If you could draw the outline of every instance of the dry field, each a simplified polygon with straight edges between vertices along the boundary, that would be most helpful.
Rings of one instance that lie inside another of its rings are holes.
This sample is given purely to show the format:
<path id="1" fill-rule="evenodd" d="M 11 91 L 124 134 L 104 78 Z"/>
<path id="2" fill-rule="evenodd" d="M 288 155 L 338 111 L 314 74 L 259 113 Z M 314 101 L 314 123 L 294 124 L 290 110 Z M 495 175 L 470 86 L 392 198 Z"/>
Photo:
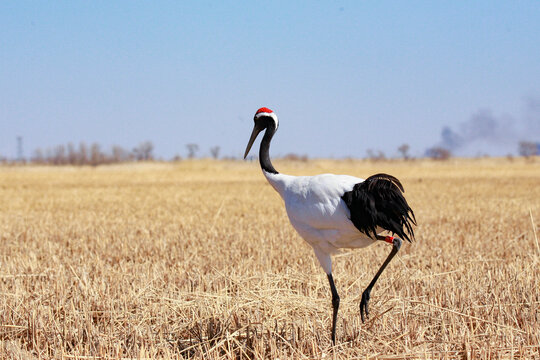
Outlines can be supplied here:
<path id="1" fill-rule="evenodd" d="M 362 250 L 345 251 L 334 259 L 334 275 L 341 299 L 336 348 L 330 342 L 331 305 L 328 281 L 308 245 L 300 239 L 288 222 L 281 199 L 265 181 L 256 162 L 187 161 L 176 164 L 142 164 L 89 168 L 53 167 L 0 167 L 0 357 L 16 359 L 39 358 L 203 358 L 207 359 L 262 358 L 458 359 L 540 358 L 540 230 L 540 158 L 531 161 L 498 159 L 396 162 L 334 161 L 276 162 L 277 169 L 290 174 L 345 173 L 362 177 L 385 171 L 401 178 L 418 221 L 416 243 L 405 244 L 372 291 L 370 320 L 361 324 L 359 307 L 361 293 L 391 249 L 384 242 Z"/>

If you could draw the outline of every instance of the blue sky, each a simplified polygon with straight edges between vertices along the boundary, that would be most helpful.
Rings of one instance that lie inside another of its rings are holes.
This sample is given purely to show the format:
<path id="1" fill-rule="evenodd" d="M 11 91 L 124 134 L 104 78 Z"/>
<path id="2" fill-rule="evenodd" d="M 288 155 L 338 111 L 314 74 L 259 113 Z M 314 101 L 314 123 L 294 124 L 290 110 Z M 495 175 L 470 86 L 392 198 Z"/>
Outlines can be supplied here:
<path id="1" fill-rule="evenodd" d="M 427 147 L 444 143 L 440 132 L 445 126 L 465 140 L 454 152 L 463 156 L 489 152 L 500 156 L 516 150 L 518 139 L 540 141 L 540 1 L 382 1 L 272 2 L 234 1 L 208 2 L 74 1 L 64 2 L 0 1 L 0 156 L 15 157 L 17 136 L 23 136 L 25 156 L 30 156 L 33 150 L 72 142 L 101 143 L 105 149 L 114 144 L 130 148 L 147 139 L 155 144 L 155 154 L 167 159 L 177 154 L 185 156 L 187 143 L 198 143 L 201 155 L 208 155 L 210 147 L 219 145 L 223 156 L 241 156 L 251 132 L 253 113 L 261 106 L 271 107 L 280 117 L 280 127 L 270 150 L 274 156 L 296 153 L 317 157 L 365 157 L 367 149 L 381 150 L 391 157 L 402 143 L 409 143 L 413 155 L 422 155 Z"/>

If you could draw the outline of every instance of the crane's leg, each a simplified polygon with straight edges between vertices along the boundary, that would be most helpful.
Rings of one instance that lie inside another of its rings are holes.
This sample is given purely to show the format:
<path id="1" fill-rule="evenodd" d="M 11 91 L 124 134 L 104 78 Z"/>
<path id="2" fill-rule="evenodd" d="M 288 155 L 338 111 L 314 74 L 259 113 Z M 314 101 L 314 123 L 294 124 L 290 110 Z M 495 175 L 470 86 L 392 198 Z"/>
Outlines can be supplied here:
<path id="1" fill-rule="evenodd" d="M 332 274 L 332 263 L 330 255 L 326 252 L 317 247 L 314 247 L 314 251 L 323 269 L 327 275 L 329 282 L 331 290 L 332 298 L 333 314 L 332 321 L 332 333 L 331 331 L 332 342 L 335 346 L 336 331 L 336 327 L 338 311 L 340 302 L 340 298 L 336 289 Z"/>
<path id="2" fill-rule="evenodd" d="M 332 296 L 332 304 L 333 308 L 332 333 L 331 331 L 332 342 L 335 346 L 336 330 L 336 325 L 339 306 L 340 302 L 340 298 L 338 294 L 337 290 L 335 286 L 332 274 L 330 273 L 331 274 L 327 274 L 330 285 Z"/>
<path id="3" fill-rule="evenodd" d="M 368 304 L 370 299 L 370 294 L 373 287 L 377 281 L 379 277 L 384 270 L 388 264 L 399 250 L 402 244 L 402 240 L 396 237 L 387 236 L 383 236 L 377 235 L 377 239 L 392 243 L 393 246 L 391 252 L 378 271 L 368 286 L 363 292 L 360 304 L 360 312 L 362 321 L 363 323 L 369 314 Z"/>

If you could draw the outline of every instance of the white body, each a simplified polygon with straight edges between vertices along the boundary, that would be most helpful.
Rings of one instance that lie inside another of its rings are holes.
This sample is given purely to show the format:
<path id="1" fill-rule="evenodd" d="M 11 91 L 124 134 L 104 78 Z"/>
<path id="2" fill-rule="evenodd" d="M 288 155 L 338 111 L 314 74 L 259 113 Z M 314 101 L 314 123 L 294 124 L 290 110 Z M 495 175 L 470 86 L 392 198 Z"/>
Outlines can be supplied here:
<path id="1" fill-rule="evenodd" d="M 344 193 L 353 189 L 354 185 L 364 181 L 363 179 L 345 175 L 324 174 L 313 176 L 294 176 L 269 173 L 263 170 L 264 174 L 268 181 L 281 196 L 285 203 L 287 213 L 291 223 L 303 239 L 311 245 L 322 267 L 327 274 L 331 274 L 331 255 L 337 253 L 339 248 L 360 248 L 372 245 L 375 241 L 359 231 L 350 220 L 350 211 L 341 197 Z"/>

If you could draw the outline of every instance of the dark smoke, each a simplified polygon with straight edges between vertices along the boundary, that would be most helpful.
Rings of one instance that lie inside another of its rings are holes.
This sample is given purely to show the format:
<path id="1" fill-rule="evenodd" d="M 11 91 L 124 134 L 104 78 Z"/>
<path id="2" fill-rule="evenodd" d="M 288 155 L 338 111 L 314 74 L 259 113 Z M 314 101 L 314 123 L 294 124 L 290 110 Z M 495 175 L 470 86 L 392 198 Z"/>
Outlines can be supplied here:
<path id="1" fill-rule="evenodd" d="M 455 155 L 462 156 L 491 155 L 498 156 L 517 153 L 519 141 L 527 141 L 540 142 L 540 99 L 528 98 L 525 102 L 524 112 L 523 116 L 517 118 L 506 115 L 496 116 L 491 110 L 481 110 L 473 114 L 468 121 L 460 124 L 454 129 L 448 126 L 444 127 L 441 132 L 441 138 L 438 144 L 434 146 L 448 150 Z"/>
<path id="2" fill-rule="evenodd" d="M 529 132 L 538 139 L 540 132 L 540 98 L 533 98 L 531 97 L 526 99 L 526 110 L 524 118 L 525 130 Z"/>

